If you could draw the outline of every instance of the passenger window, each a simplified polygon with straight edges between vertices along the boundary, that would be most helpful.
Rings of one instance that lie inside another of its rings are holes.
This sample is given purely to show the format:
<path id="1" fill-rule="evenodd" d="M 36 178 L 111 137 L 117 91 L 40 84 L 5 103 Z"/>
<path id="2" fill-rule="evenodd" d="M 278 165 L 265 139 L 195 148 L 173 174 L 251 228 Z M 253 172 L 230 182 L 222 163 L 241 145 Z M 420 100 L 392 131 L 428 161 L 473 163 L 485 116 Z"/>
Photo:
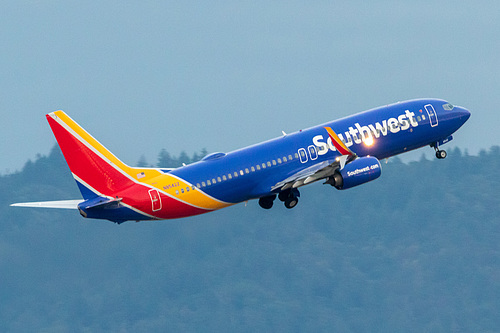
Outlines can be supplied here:
<path id="1" fill-rule="evenodd" d="M 289 154 L 288 159 L 291 161 L 293 159 L 291 154 L 290 156 Z"/>
<path id="2" fill-rule="evenodd" d="M 299 157 L 298 153 L 295 153 L 294 155 L 296 159 L 299 158 Z"/>
<path id="3" fill-rule="evenodd" d="M 276 162 L 276 160 L 272 160 L 272 164 L 274 167 L 277 163 Z"/>
<path id="4" fill-rule="evenodd" d="M 176 191 L 176 195 L 179 195 L 179 191 L 177 189 Z"/>
<path id="5" fill-rule="evenodd" d="M 186 187 L 186 192 L 189 192 L 190 190 L 190 188 L 188 187 Z"/>
<path id="6" fill-rule="evenodd" d="M 261 169 L 260 165 L 256 165 L 256 169 L 259 170 Z"/>
<path id="7" fill-rule="evenodd" d="M 235 178 L 238 177 L 238 173 L 236 172 L 234 172 L 234 176 Z"/>
<path id="8" fill-rule="evenodd" d="M 281 164 L 282 162 L 280 158 L 277 159 L 278 164 Z"/>
<path id="9" fill-rule="evenodd" d="M 196 186 L 198 188 L 200 188 L 200 183 L 197 183 Z"/>
<path id="10" fill-rule="evenodd" d="M 251 168 L 252 173 L 253 172 L 255 172 L 255 169 L 253 165 Z"/>
<path id="11" fill-rule="evenodd" d="M 220 182 L 222 181 L 220 176 L 219 178 L 218 176 L 217 181 Z"/>
<path id="12" fill-rule="evenodd" d="M 228 179 L 232 179 L 232 176 L 229 172 L 228 177 Z"/>
<path id="13" fill-rule="evenodd" d="M 271 167 L 271 162 L 268 161 L 267 164 L 268 167 Z"/>
<path id="14" fill-rule="evenodd" d="M 286 163 L 287 161 L 287 157 L 285 157 L 287 156 L 283 157 L 283 162 Z"/>
<path id="15" fill-rule="evenodd" d="M 223 181 L 226 181 L 227 179 L 226 175 L 223 175 L 222 178 Z"/>
<path id="16" fill-rule="evenodd" d="M 249 173 L 249 169 L 247 168 L 245 168 L 245 173 L 248 174 Z"/>
<path id="17" fill-rule="evenodd" d="M 202 187 L 206 187 L 206 183 L 204 182 L 202 182 Z"/>
<path id="18" fill-rule="evenodd" d="M 211 186 L 211 181 L 209 180 L 207 180 L 207 186 Z"/>
<path id="19" fill-rule="evenodd" d="M 266 164 L 264 163 L 262 163 L 262 168 L 265 169 L 266 168 Z"/>
<path id="20" fill-rule="evenodd" d="M 242 175 L 243 177 L 244 173 L 243 170 L 240 170 L 240 175 Z"/>

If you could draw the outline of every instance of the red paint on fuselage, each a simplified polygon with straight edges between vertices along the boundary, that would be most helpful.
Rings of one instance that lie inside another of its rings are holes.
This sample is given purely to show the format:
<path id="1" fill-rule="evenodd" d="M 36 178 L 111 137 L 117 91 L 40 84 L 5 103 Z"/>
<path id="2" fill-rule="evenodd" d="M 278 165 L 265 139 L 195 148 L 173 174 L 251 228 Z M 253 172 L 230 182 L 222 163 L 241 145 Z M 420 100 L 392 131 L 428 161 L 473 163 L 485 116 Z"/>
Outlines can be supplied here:
<path id="1" fill-rule="evenodd" d="M 160 196 L 162 203 L 162 209 L 157 211 L 153 211 L 151 199 L 148 192 L 151 187 L 135 182 L 90 149 L 51 117 L 47 116 L 48 121 L 69 166 L 72 173 L 85 182 L 94 189 L 103 195 L 122 198 L 122 203 L 126 204 L 142 212 L 156 217 L 162 219 L 167 219 L 185 217 L 205 213 L 211 211 L 191 206 L 179 201 L 160 192 Z"/>

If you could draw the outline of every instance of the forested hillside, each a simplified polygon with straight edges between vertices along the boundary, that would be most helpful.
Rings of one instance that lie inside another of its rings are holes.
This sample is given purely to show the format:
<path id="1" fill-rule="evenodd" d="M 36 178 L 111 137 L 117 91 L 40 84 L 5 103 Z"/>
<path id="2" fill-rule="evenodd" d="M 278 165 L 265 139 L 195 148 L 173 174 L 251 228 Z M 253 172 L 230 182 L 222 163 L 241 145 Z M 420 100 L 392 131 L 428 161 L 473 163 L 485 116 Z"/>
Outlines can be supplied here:
<path id="1" fill-rule="evenodd" d="M 79 198 L 79 193 L 59 150 L 56 146 L 49 155 L 27 163 L 21 172 L 0 176 L 0 331 L 111 331 L 318 332 L 500 332 L 500 181 L 497 174 L 500 169 L 500 147 L 494 147 L 473 157 L 454 149 L 445 160 L 424 160 L 405 164 L 395 157 L 382 165 L 382 178 L 357 188 L 340 192 L 327 185 L 314 184 L 301 189 L 301 202 L 290 211 L 281 204 L 266 212 L 254 201 L 196 217 L 169 221 L 115 224 L 105 221 L 82 219 L 77 211 L 16 208 L 7 206 L 13 202 Z"/>

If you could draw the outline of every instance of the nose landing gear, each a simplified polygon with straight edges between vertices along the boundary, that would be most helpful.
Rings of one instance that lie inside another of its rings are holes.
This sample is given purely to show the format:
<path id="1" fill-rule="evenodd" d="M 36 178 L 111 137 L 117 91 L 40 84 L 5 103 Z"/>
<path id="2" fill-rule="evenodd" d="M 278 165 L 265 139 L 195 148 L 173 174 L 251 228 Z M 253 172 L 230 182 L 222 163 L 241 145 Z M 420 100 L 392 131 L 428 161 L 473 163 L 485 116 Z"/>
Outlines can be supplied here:
<path id="1" fill-rule="evenodd" d="M 444 150 L 439 150 L 439 147 L 437 142 L 430 145 L 433 149 L 434 147 L 436 157 L 439 159 L 443 159 L 447 157 L 447 152 Z"/>
<path id="2" fill-rule="evenodd" d="M 436 152 L 436 156 L 438 159 L 442 159 L 446 158 L 447 154 L 445 150 L 437 150 Z"/>

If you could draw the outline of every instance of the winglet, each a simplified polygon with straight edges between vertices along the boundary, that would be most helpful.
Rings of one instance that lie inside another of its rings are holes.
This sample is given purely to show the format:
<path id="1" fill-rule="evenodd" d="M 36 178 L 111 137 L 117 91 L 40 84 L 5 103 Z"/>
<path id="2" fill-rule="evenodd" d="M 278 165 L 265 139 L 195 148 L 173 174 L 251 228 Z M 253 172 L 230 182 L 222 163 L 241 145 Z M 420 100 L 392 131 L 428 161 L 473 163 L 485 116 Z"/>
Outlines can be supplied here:
<path id="1" fill-rule="evenodd" d="M 327 131 L 332 141 L 332 143 L 340 154 L 350 156 L 355 155 L 355 153 L 350 150 L 338 136 L 330 127 L 324 127 Z"/>

